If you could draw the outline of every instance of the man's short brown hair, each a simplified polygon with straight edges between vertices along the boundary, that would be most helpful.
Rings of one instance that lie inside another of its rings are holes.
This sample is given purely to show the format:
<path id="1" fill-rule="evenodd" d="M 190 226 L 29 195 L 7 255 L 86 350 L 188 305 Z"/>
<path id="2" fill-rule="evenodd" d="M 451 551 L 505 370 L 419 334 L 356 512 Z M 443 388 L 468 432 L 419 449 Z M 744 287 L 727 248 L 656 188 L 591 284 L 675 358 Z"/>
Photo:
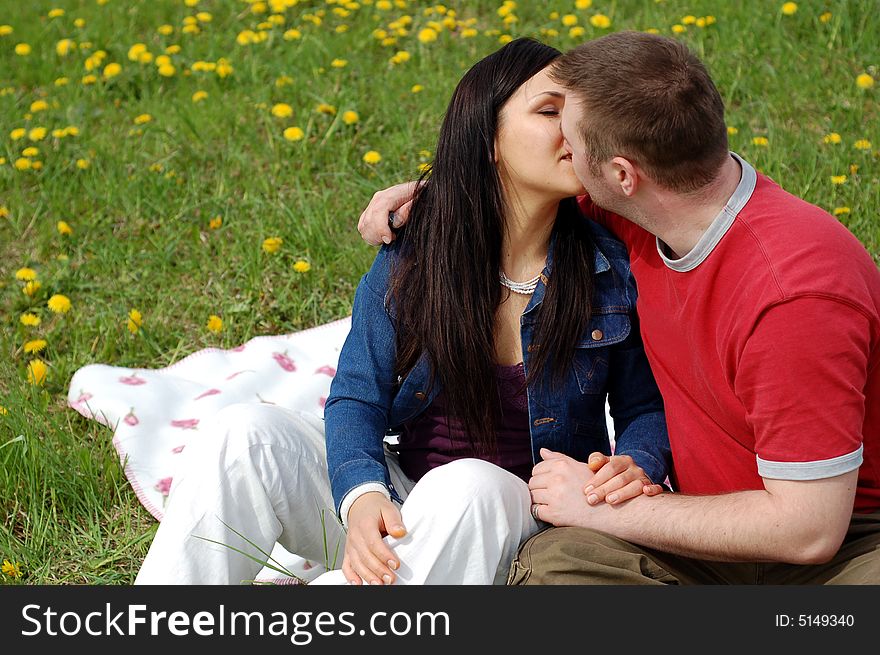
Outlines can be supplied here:
<path id="1" fill-rule="evenodd" d="M 599 164 L 615 156 L 622 156 L 635 162 L 657 183 L 678 192 L 693 192 L 703 187 L 714 179 L 728 155 L 728 144 L 723 102 L 704 64 L 683 44 L 673 39 L 646 33 L 623 31 L 586 42 L 563 55 L 554 65 L 551 75 L 583 104 L 584 114 L 577 123 L 585 142 L 587 162 L 595 173 Z"/>

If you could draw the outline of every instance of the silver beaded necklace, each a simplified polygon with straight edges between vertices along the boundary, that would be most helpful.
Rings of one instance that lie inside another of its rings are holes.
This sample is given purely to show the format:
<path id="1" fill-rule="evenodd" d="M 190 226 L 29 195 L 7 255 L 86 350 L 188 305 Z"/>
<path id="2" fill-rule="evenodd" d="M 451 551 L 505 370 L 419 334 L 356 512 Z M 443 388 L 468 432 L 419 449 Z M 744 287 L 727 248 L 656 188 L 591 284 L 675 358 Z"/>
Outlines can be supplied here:
<path id="1" fill-rule="evenodd" d="M 535 290 L 542 273 L 540 273 L 533 278 L 524 282 L 517 282 L 512 280 L 506 276 L 503 270 L 499 270 L 499 280 L 502 285 L 515 293 L 525 295 L 531 295 Z"/>

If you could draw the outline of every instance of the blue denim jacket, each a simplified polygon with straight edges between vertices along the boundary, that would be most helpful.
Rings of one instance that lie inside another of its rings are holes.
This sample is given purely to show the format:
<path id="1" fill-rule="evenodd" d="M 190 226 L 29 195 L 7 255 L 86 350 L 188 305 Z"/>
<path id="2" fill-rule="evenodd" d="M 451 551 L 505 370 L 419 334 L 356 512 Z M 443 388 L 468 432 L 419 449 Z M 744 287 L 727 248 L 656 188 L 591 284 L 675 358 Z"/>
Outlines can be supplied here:
<path id="1" fill-rule="evenodd" d="M 629 454 L 654 482 L 663 482 L 670 471 L 671 456 L 661 396 L 654 380 L 641 342 L 636 311 L 636 289 L 625 247 L 604 228 L 590 220 L 595 243 L 593 316 L 576 348 L 568 381 L 551 395 L 547 384 L 527 388 L 533 461 L 540 461 L 539 448 L 545 447 L 583 461 L 594 451 L 611 454 L 605 416 L 605 404 L 607 396 L 616 436 L 615 454 Z M 429 366 L 425 355 L 402 381 L 394 372 L 396 350 L 395 327 L 385 305 L 390 265 L 398 250 L 395 242 L 381 248 L 368 273 L 362 277 L 355 294 L 351 328 L 343 346 L 324 412 L 329 475 L 337 514 L 345 494 L 361 484 L 376 482 L 384 484 L 394 500 L 401 500 L 390 480 L 383 447 L 384 437 L 425 411 L 441 388 L 439 381 L 429 384 Z M 520 320 L 524 369 L 528 372 L 529 348 L 545 287 L 540 281 Z M 551 243 L 543 275 L 548 276 L 552 270 L 553 248 Z"/>

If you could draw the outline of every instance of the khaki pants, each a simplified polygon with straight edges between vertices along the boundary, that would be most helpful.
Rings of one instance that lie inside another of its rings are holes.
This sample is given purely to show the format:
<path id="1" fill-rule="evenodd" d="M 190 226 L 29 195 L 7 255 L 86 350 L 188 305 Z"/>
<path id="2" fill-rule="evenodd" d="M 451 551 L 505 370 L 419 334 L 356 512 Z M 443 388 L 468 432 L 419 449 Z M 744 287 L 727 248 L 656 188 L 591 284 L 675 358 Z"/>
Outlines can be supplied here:
<path id="1" fill-rule="evenodd" d="M 854 514 L 848 532 L 838 553 L 830 562 L 816 565 L 798 565 L 782 563 L 739 563 L 705 561 L 671 554 L 635 545 L 599 531 L 585 528 L 550 527 L 525 541 L 512 565 L 508 585 L 588 584 L 593 585 L 622 585 L 767 584 L 771 585 L 798 584 L 859 585 L 880 584 L 880 513 L 868 514 Z"/>

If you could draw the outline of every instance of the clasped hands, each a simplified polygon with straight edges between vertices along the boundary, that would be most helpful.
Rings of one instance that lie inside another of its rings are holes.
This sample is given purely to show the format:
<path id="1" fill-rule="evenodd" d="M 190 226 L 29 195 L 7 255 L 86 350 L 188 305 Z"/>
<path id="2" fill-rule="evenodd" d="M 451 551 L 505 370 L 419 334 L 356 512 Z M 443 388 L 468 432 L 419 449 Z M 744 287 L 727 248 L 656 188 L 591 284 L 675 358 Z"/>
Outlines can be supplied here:
<path id="1" fill-rule="evenodd" d="M 642 494 L 652 496 L 663 493 L 663 486 L 653 483 L 629 455 L 607 456 L 597 452 L 591 454 L 586 463 L 574 459 L 564 454 L 543 448 L 539 451 L 542 459 L 533 469 L 532 476 L 528 484 L 533 503 L 532 512 L 536 518 L 556 526 L 578 525 L 578 518 L 591 506 L 599 505 L 603 501 L 609 505 L 617 505 Z"/>

